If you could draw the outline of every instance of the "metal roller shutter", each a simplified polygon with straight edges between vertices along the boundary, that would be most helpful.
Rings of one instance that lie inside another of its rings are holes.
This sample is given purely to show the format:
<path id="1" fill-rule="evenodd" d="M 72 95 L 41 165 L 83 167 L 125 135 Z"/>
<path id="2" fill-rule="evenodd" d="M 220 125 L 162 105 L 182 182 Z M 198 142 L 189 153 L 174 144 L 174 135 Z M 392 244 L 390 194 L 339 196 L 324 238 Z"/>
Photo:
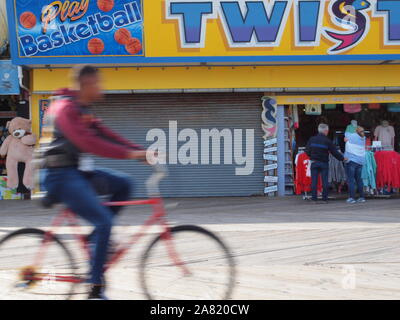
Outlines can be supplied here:
<path id="1" fill-rule="evenodd" d="M 151 145 L 154 141 L 146 141 L 146 135 L 148 131 L 154 128 L 164 129 L 168 142 L 169 121 L 177 121 L 179 131 L 185 128 L 192 128 L 198 133 L 199 157 L 200 162 L 201 129 L 231 129 L 233 137 L 233 129 L 242 129 L 242 148 L 245 156 L 245 129 L 254 129 L 254 172 L 250 175 L 235 175 L 235 168 L 244 167 L 233 162 L 230 164 L 223 164 L 223 139 L 221 139 L 221 165 L 195 165 L 169 164 L 169 177 L 162 182 L 161 190 L 164 197 L 240 196 L 263 195 L 263 145 L 260 115 L 261 115 L 261 93 L 194 93 L 192 94 L 163 94 L 107 95 L 104 102 L 93 108 L 94 112 L 108 125 L 119 133 L 132 140 L 147 147 Z M 120 170 L 131 175 L 135 181 L 136 188 L 135 197 L 141 197 L 145 196 L 144 182 L 151 172 L 149 167 L 135 161 L 102 159 L 96 158 L 96 166 Z M 178 149 L 182 145 L 186 142 L 178 142 Z M 210 159 L 212 154 L 210 145 Z"/>

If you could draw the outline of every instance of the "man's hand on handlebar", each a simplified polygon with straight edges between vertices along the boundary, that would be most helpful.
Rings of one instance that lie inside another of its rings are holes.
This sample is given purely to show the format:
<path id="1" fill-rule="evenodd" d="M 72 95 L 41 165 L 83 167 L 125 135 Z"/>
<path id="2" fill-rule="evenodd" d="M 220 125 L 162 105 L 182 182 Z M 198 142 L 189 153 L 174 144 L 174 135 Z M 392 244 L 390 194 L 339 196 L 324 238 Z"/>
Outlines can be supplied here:
<path id="1" fill-rule="evenodd" d="M 133 150 L 129 152 L 128 159 L 139 160 L 144 161 L 142 160 L 146 160 L 146 156 L 147 152 L 146 150 Z"/>
<path id="2" fill-rule="evenodd" d="M 151 164 L 148 160 L 152 159 L 157 158 L 158 154 L 158 152 L 157 151 L 147 150 L 143 150 L 137 151 L 139 150 L 132 150 L 129 155 L 129 159 L 138 160 L 143 162 L 146 164 L 151 165 Z"/>

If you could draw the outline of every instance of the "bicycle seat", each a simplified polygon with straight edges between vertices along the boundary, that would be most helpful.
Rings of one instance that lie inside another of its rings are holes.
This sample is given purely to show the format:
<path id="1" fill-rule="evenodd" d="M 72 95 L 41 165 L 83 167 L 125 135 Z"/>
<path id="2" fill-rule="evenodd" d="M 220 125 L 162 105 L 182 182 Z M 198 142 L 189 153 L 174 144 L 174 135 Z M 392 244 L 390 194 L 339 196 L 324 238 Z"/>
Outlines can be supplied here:
<path id="1" fill-rule="evenodd" d="M 46 192 L 39 192 L 41 193 L 36 193 L 32 198 L 40 201 L 40 205 L 45 208 L 47 209 L 52 207 L 56 204 L 60 203 L 60 201 L 55 198 L 56 197 L 50 195 Z"/>

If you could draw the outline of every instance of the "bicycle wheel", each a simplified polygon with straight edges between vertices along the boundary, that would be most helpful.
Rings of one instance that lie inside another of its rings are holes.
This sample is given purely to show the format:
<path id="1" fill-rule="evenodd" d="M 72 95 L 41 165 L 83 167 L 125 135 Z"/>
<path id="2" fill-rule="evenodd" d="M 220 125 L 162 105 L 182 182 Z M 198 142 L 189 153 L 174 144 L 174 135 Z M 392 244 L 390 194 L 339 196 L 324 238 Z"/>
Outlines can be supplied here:
<path id="1" fill-rule="evenodd" d="M 160 235 L 152 241 L 143 254 L 140 265 L 139 274 L 142 287 L 147 298 L 153 300 L 165 299 L 180 300 L 226 300 L 231 297 L 235 281 L 235 265 L 234 260 L 227 246 L 216 235 L 205 229 L 197 226 L 184 225 L 171 228 L 169 232 L 171 236 L 169 240 L 166 232 Z"/>
<path id="2" fill-rule="evenodd" d="M 7 235 L 0 241 L 0 299 L 14 299 L 23 300 L 27 299 L 31 300 L 44 299 L 48 300 L 57 299 L 70 299 L 73 293 L 76 283 L 78 279 L 75 275 L 76 271 L 71 254 L 61 241 L 55 236 L 45 236 L 45 231 L 39 229 L 27 228 L 18 230 Z"/>

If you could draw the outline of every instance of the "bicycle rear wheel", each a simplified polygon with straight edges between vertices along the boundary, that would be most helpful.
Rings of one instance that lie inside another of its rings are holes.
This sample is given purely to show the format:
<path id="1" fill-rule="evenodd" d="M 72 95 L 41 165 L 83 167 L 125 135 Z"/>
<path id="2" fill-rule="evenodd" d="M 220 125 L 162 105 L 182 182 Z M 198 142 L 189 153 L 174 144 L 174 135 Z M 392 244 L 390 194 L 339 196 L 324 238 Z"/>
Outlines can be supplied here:
<path id="1" fill-rule="evenodd" d="M 0 299 L 34 300 L 43 299 L 49 300 L 58 299 L 68 299 L 72 297 L 76 285 L 79 280 L 75 275 L 76 271 L 71 254 L 61 241 L 53 235 L 49 236 L 43 230 L 30 228 L 18 230 L 7 235 L 0 241 Z"/>
<path id="2" fill-rule="evenodd" d="M 147 298 L 153 300 L 165 299 L 180 300 L 226 300 L 231 297 L 235 282 L 235 263 L 230 251 L 220 238 L 206 229 L 196 226 L 185 225 L 170 228 L 170 238 L 166 232 L 156 237 L 150 244 L 143 254 L 139 270 L 141 285 Z"/>

